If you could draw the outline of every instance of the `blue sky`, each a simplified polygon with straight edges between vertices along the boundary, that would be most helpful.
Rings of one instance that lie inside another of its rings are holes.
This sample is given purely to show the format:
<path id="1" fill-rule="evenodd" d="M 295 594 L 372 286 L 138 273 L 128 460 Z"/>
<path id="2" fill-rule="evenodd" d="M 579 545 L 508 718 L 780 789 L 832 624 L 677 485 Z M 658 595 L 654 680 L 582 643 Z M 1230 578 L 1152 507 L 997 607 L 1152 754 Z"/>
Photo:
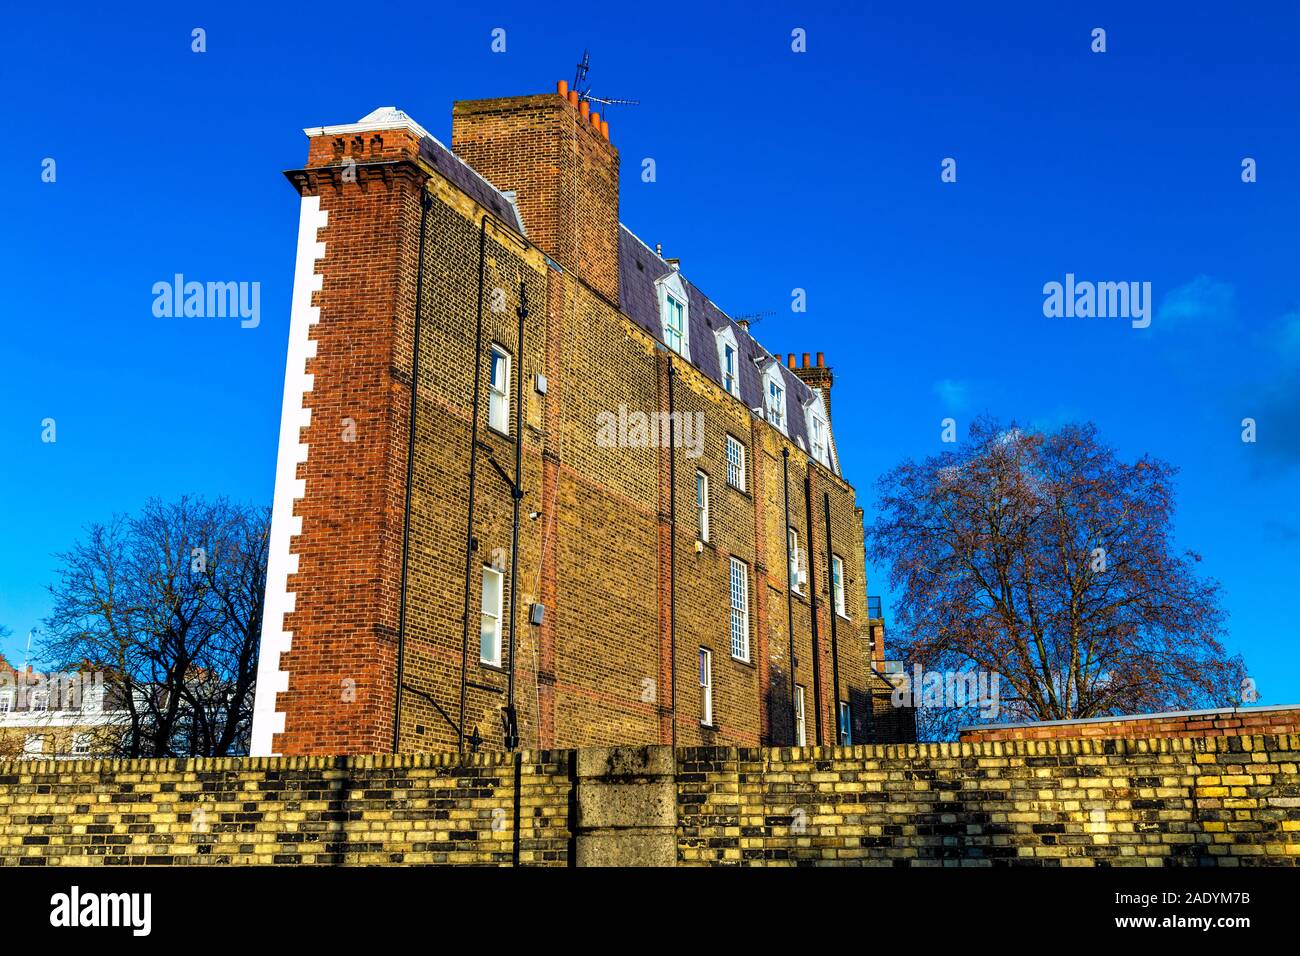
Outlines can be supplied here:
<path id="1" fill-rule="evenodd" d="M 730 314 L 774 310 L 754 331 L 773 352 L 824 350 L 835 371 L 834 424 L 843 464 L 871 518 L 874 479 L 902 458 L 939 452 L 940 420 L 988 413 L 1034 425 L 1090 418 L 1126 458 L 1149 452 L 1180 466 L 1177 542 L 1204 554 L 1203 571 L 1223 582 L 1232 650 L 1244 654 L 1266 704 L 1300 701 L 1293 606 L 1300 541 L 1300 292 L 1295 261 L 1300 224 L 1299 15 L 1282 4 L 962 4 L 673 6 L 369 5 L 274 9 L 269 4 L 171 5 L 131 9 L 25 5 L 10 13 L 0 51 L 12 144 L 2 155 L 7 325 L 0 351 L 0 622 L 15 631 L 0 650 L 20 659 L 24 635 L 48 609 L 43 587 L 83 524 L 184 492 L 270 503 L 299 201 L 279 172 L 305 162 L 303 127 L 354 121 L 378 106 L 397 105 L 448 142 L 452 100 L 550 90 L 590 47 L 595 93 L 642 100 L 607 113 L 624 165 L 620 216 L 639 236 L 683 260 L 683 271 Z M 1150 282 L 1157 312 L 1149 330 L 1118 320 L 1044 318 L 1042 286 L 1070 272 L 1085 280 Z M 153 317 L 151 286 L 179 272 L 193 279 L 261 282 L 261 323 Z M 793 288 L 807 289 L 808 314 L 789 312 Z M 1258 420 L 1258 442 L 1241 442 L 1242 418 Z M 190 52 L 192 28 L 207 30 L 207 53 Z M 1257 160 L 1258 182 L 1241 182 L 1242 158 Z M 656 159 L 657 182 L 638 178 L 644 156 Z M 791 52 L 792 29 L 807 30 L 807 53 Z M 957 160 L 957 182 L 940 182 L 940 162 Z M 1093 28 L 1106 29 L 1107 52 L 1090 52 Z M 57 442 L 41 442 L 41 421 L 56 419 Z M 492 29 L 506 29 L 506 53 L 491 52 Z M 56 159 L 56 182 L 40 181 L 44 158 Z M 871 567 L 873 593 L 885 592 L 883 568 Z"/>

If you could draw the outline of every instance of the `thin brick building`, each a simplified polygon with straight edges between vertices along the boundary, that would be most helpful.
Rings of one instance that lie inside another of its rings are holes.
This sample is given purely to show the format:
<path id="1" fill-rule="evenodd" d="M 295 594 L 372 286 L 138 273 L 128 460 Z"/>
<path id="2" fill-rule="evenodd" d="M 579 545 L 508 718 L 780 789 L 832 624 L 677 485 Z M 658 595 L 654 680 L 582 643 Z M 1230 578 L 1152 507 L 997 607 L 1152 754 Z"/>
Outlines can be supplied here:
<path id="1" fill-rule="evenodd" d="M 563 747 L 636 743 L 759 745 L 827 744 L 908 738 L 912 725 L 889 707 L 881 621 L 868 619 L 862 515 L 841 470 L 831 423 L 832 375 L 821 354 L 781 360 L 619 221 L 619 158 L 606 123 L 561 82 L 557 93 L 455 103 L 450 150 L 398 109 L 380 109 L 354 124 L 310 129 L 307 165 L 285 174 L 302 195 L 252 747 L 254 755 Z"/>

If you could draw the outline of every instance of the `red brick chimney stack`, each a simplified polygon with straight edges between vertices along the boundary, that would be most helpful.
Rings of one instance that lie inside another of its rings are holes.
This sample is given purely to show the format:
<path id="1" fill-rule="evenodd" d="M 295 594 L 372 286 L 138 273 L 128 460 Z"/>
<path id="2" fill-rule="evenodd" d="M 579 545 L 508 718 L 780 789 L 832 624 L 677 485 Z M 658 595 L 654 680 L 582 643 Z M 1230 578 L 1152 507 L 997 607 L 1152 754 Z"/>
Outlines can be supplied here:
<path id="1" fill-rule="evenodd" d="M 453 109 L 452 150 L 498 189 L 515 193 L 528 238 L 568 271 L 575 272 L 612 304 L 618 305 L 619 279 L 618 252 L 619 216 L 618 191 L 619 155 L 609 141 L 609 126 L 562 80 L 553 94 L 455 102 Z"/>
<path id="2" fill-rule="evenodd" d="M 829 421 L 831 414 L 831 389 L 833 382 L 832 369 L 825 364 L 824 352 L 817 352 L 815 365 L 811 360 L 810 353 L 804 352 L 800 363 L 796 364 L 796 357 L 794 353 L 788 353 L 788 366 L 805 384 L 821 393 Z"/>

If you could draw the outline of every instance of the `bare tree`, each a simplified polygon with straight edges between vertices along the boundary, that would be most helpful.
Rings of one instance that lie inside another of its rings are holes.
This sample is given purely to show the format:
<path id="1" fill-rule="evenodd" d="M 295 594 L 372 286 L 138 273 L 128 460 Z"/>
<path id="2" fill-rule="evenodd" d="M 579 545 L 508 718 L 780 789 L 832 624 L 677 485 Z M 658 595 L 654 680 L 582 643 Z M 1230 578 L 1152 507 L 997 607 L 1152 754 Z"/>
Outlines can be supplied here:
<path id="1" fill-rule="evenodd" d="M 102 670 L 108 690 L 106 707 L 118 714 L 118 726 L 107 731 L 114 750 L 124 756 L 230 755 L 247 751 L 266 572 L 269 509 L 185 497 L 170 505 L 151 499 L 137 517 L 116 516 L 107 523 L 88 526 L 85 538 L 60 557 L 63 567 L 50 591 L 55 605 L 47 621 L 43 655 L 58 667 Z"/>
<path id="2" fill-rule="evenodd" d="M 1240 657 L 1229 657 L 1220 643 L 1226 615 L 1219 605 L 1219 585 L 1196 576 L 1197 553 L 1175 551 L 1172 539 L 1174 467 L 1145 456 L 1130 465 L 1098 441 L 1094 425 L 1068 425 L 1053 433 L 1032 433 L 984 419 L 973 424 L 967 444 L 922 462 L 906 461 L 881 479 L 877 520 L 868 531 L 870 546 L 890 563 L 890 582 L 904 592 L 895 610 L 903 656 L 930 671 L 982 672 L 999 675 L 1000 720 L 1079 718 L 1237 703 L 1245 669 Z M 920 720 L 932 733 L 951 734 L 951 715 L 932 714 Z M 981 719 L 969 708 L 960 716 L 965 724 Z"/>

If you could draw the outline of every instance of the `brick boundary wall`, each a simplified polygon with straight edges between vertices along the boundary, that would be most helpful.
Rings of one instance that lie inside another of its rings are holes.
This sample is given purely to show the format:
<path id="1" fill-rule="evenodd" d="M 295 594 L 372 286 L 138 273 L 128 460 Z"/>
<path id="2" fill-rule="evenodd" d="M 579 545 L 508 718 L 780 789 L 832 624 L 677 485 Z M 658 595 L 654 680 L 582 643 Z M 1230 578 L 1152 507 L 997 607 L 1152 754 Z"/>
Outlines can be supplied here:
<path id="1" fill-rule="evenodd" d="M 1144 714 L 1122 717 L 975 726 L 960 728 L 959 739 L 966 742 L 1007 740 L 1118 737 L 1182 737 L 1263 734 L 1300 734 L 1300 708 L 1293 705 L 1246 707 Z"/>
<path id="2" fill-rule="evenodd" d="M 1059 739 L 817 748 L 626 747 L 506 754 L 105 761 L 13 761 L 0 763 L 0 865 L 657 865 L 878 865 L 909 866 L 1030 864 L 1052 866 L 1297 865 L 1300 853 L 1300 734 L 1186 738 Z"/>

